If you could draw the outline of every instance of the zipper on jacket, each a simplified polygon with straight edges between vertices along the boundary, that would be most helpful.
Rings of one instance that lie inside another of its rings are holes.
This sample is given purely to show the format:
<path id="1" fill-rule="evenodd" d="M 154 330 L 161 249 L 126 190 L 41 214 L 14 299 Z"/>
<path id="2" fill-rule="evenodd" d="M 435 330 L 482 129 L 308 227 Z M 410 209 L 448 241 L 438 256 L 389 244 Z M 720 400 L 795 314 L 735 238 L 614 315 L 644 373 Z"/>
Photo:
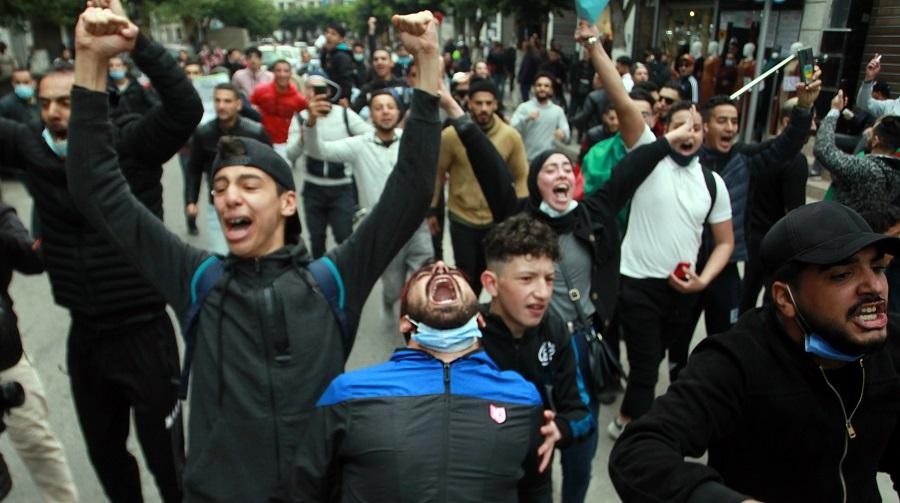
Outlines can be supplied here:
<path id="1" fill-rule="evenodd" d="M 450 364 L 443 361 L 444 401 L 443 428 L 443 434 L 441 468 L 440 472 L 443 479 L 440 486 L 442 494 L 438 501 L 444 502 L 448 501 L 447 497 L 447 474 L 449 451 L 450 426 L 449 422 L 451 390 L 450 383 Z"/>
<path id="2" fill-rule="evenodd" d="M 272 422 L 273 426 L 276 467 L 279 481 L 283 481 L 282 474 L 280 446 L 280 436 L 278 420 L 280 416 L 272 374 L 271 361 L 272 356 L 269 352 L 265 334 L 261 334 L 261 341 L 264 353 L 264 357 L 269 391 L 268 396 L 272 413 Z M 260 312 L 260 306 L 256 305 L 261 329 L 265 331 L 268 325 L 267 320 L 271 314 L 270 312 L 271 308 L 268 304 L 265 290 L 272 286 L 263 289 L 262 295 L 263 299 L 264 312 Z M 261 273 L 260 260 L 256 258 L 255 263 L 255 269 L 258 274 Z M 258 275 L 257 280 L 262 280 Z"/>
<path id="3" fill-rule="evenodd" d="M 844 437 L 844 448 L 838 466 L 838 471 L 842 492 L 842 502 L 847 503 L 848 496 L 846 482 L 843 472 L 843 463 L 847 455 L 849 446 L 849 441 L 857 436 L 856 432 L 852 424 L 853 417 L 859 408 L 863 399 L 866 376 L 865 367 L 862 359 L 860 359 L 859 364 L 862 373 L 861 386 L 859 398 L 854 408 L 848 416 L 843 399 L 838 391 L 832 384 L 828 378 L 824 369 L 819 365 L 819 369 L 827 386 L 830 388 L 836 397 L 841 408 L 847 434 Z"/>

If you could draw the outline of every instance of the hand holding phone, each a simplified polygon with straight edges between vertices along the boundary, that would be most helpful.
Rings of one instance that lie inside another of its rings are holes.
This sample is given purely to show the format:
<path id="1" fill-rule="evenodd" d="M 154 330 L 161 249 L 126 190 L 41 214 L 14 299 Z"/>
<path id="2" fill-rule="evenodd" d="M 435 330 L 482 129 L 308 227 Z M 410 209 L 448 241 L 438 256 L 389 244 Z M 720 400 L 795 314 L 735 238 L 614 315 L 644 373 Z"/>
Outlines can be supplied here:
<path id="1" fill-rule="evenodd" d="M 814 80 L 815 64 L 813 56 L 812 49 L 807 47 L 799 50 L 797 54 L 799 65 L 800 76 L 803 83 L 808 85 Z"/>
<path id="2" fill-rule="evenodd" d="M 327 95 L 328 91 L 328 86 L 325 84 L 317 84 L 313 86 L 314 94 L 317 95 Z"/>
<path id="3" fill-rule="evenodd" d="M 679 262 L 673 272 L 674 276 L 679 279 L 685 281 L 687 280 L 687 273 L 690 271 L 691 265 L 689 262 Z"/>

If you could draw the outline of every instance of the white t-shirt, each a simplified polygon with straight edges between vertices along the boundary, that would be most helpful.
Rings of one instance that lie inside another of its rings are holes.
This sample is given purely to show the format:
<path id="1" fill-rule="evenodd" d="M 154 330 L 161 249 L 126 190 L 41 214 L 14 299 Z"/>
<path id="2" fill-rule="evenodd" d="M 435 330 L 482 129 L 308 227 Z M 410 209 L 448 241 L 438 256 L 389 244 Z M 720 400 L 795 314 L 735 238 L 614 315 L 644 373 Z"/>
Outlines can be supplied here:
<path id="1" fill-rule="evenodd" d="M 675 269 L 679 262 L 690 262 L 694 268 L 701 241 L 704 221 L 708 213 L 710 224 L 722 223 L 731 219 L 731 208 L 728 190 L 720 175 L 713 173 L 716 185 L 716 202 L 710 214 L 711 198 L 697 157 L 686 167 L 680 166 L 667 156 L 657 166 L 636 191 L 632 199 L 627 230 L 621 249 L 620 274 L 633 278 L 667 278 Z"/>

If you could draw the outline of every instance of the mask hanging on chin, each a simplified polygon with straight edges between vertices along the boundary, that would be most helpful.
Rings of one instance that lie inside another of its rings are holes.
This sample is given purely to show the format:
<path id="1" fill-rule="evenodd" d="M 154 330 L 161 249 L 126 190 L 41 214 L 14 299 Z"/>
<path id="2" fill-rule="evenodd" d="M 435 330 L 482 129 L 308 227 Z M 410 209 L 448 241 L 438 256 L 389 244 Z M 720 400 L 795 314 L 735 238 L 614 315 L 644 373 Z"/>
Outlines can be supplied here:
<path id="1" fill-rule="evenodd" d="M 67 140 L 65 140 L 58 142 L 54 139 L 51 133 L 45 128 L 42 133 L 42 137 L 50 148 L 56 155 L 62 159 L 65 159 L 67 154 Z"/>
<path id="2" fill-rule="evenodd" d="M 804 334 L 804 348 L 805 352 L 821 358 L 849 363 L 857 360 L 863 357 L 863 354 L 850 354 L 842 351 L 836 348 L 829 343 L 820 335 L 813 331 L 803 316 L 798 305 L 795 301 L 789 286 L 787 290 L 791 301 L 797 312 L 797 322 Z"/>
<path id="3" fill-rule="evenodd" d="M 449 329 L 438 329 L 414 320 L 408 316 L 406 317 L 408 321 L 418 328 L 410 337 L 423 347 L 445 353 L 451 353 L 463 350 L 472 345 L 482 335 L 478 325 L 478 316 L 477 314 L 460 327 Z"/>

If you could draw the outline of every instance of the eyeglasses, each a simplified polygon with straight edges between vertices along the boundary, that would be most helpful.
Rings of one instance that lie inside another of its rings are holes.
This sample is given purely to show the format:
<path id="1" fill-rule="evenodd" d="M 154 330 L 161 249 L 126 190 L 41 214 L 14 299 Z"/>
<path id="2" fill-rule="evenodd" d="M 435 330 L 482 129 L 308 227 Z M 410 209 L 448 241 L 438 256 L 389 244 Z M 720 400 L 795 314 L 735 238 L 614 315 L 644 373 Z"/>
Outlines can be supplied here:
<path id="1" fill-rule="evenodd" d="M 667 105 L 671 105 L 675 103 L 677 101 L 676 99 L 664 96 L 662 96 L 661 95 L 660 100 L 664 101 Z"/>

